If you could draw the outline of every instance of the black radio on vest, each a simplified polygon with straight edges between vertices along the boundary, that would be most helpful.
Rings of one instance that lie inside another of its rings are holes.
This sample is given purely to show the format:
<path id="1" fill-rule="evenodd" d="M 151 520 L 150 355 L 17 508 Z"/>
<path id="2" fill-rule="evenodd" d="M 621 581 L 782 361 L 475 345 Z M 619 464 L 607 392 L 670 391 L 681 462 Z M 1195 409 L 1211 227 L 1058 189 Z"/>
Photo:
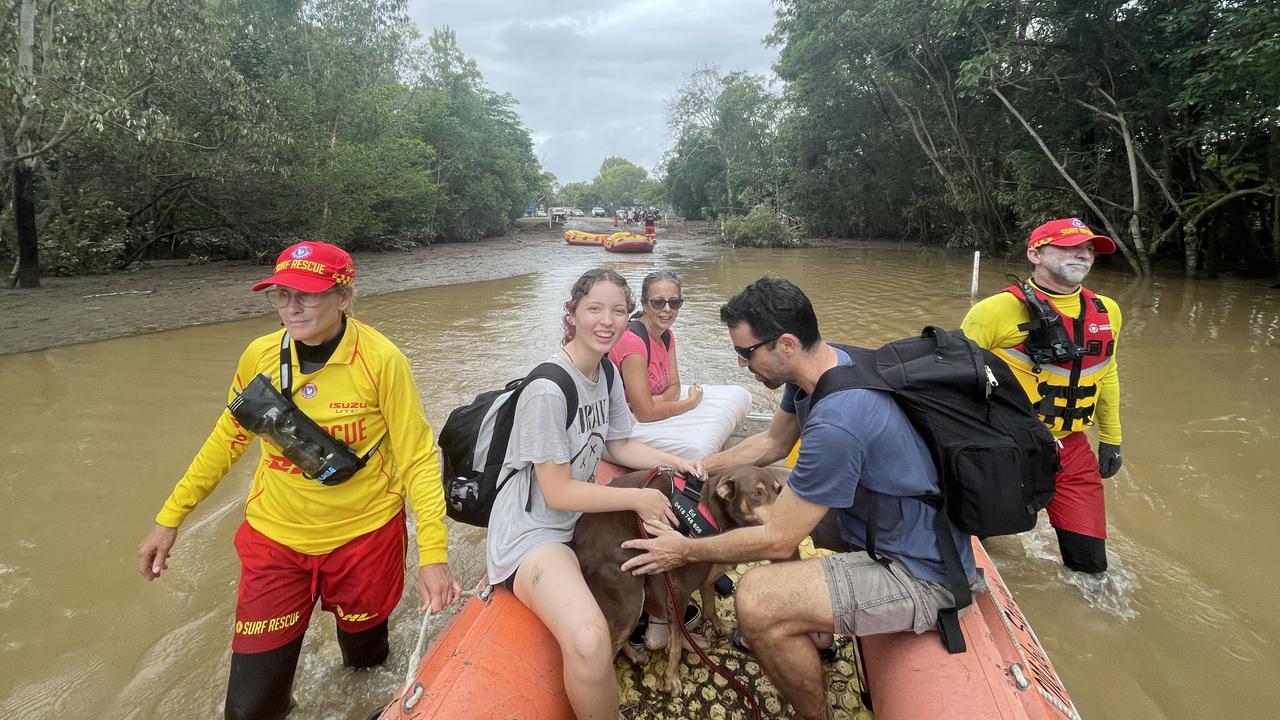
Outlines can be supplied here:
<path id="1" fill-rule="evenodd" d="M 1042 299 L 1028 282 L 1012 275 L 1006 275 L 1008 279 L 1022 291 L 1024 301 L 1032 314 L 1032 319 L 1017 326 L 1019 330 L 1027 332 L 1028 336 L 1024 344 L 1033 363 L 1033 371 L 1038 373 L 1044 364 L 1067 364 L 1083 358 L 1085 354 L 1085 349 L 1072 341 L 1063 324 L 1060 315 Z"/>

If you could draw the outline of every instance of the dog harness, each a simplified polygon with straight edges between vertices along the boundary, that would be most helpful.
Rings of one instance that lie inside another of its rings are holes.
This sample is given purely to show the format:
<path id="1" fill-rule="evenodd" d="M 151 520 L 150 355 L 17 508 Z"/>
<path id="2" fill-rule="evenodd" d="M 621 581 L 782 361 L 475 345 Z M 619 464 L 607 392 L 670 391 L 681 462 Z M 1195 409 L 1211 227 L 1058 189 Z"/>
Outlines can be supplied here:
<path id="1" fill-rule="evenodd" d="M 645 478 L 642 486 L 647 488 L 658 474 L 665 471 L 669 473 L 672 480 L 669 503 L 681 525 L 677 528 L 685 537 L 696 538 L 719 534 L 721 530 L 711 514 L 709 508 L 702 499 L 703 479 L 696 475 L 682 475 L 669 468 L 654 468 Z"/>

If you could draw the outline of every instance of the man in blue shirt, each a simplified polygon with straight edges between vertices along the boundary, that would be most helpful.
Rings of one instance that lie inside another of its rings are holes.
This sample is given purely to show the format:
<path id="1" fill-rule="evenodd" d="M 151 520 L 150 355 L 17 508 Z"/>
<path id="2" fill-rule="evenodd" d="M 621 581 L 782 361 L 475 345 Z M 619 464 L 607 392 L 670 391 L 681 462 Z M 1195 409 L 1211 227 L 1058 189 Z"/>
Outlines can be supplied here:
<path id="1" fill-rule="evenodd" d="M 784 458 L 799 439 L 800 454 L 767 524 L 694 540 L 675 532 L 650 528 L 653 539 L 628 541 L 624 546 L 645 551 L 622 566 L 638 574 L 658 573 L 693 562 L 734 563 L 768 559 L 776 562 L 751 569 L 739 582 L 735 603 L 739 628 L 767 673 L 801 718 L 830 718 L 820 664 L 811 634 L 869 635 L 909 630 L 919 633 L 936 629 L 938 610 L 955 606 L 933 523 L 935 509 L 912 496 L 940 492 L 936 470 L 923 440 L 888 392 L 854 388 L 833 393 L 811 408 L 810 396 L 825 371 L 854 362 L 845 352 L 822 341 L 812 304 L 802 291 L 787 280 L 765 277 L 751 284 L 720 308 L 740 364 L 771 390 L 785 385 L 784 397 L 767 430 L 704 460 L 709 471 L 732 464 L 768 465 Z M 837 551 L 825 559 L 789 561 L 806 535 L 812 535 L 816 546 Z M 969 535 L 951 530 L 966 576 L 975 574 Z M 868 554 L 868 524 L 875 505 L 875 557 Z"/>

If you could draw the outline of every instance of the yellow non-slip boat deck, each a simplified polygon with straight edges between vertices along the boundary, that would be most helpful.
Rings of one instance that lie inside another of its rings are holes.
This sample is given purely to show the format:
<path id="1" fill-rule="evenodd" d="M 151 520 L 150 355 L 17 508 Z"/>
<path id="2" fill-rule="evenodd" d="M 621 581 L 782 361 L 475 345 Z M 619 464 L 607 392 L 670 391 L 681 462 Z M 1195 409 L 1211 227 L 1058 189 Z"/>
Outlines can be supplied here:
<path id="1" fill-rule="evenodd" d="M 637 666 L 620 653 L 614 665 L 621 693 L 621 716 L 629 720 L 679 720 L 709 718 L 713 720 L 750 720 L 753 716 L 749 703 L 731 684 L 714 672 L 693 651 L 682 652 L 681 669 L 682 695 L 673 699 L 665 688 L 666 651 L 653 652 L 645 666 Z M 790 706 L 783 701 L 755 658 L 734 648 L 729 639 L 716 636 L 709 621 L 704 620 L 699 632 L 711 642 L 707 655 L 747 687 L 754 690 L 760 703 L 761 717 L 767 719 L 792 717 Z M 823 664 L 829 702 L 838 720 L 872 720 L 874 714 L 863 704 L 854 643 L 846 638 L 840 638 L 837 658 Z M 733 624 L 733 598 L 716 597 L 718 615 Z M 728 573 L 735 583 L 752 564 L 745 564 Z M 802 552 L 805 556 L 816 556 L 807 540 Z"/>

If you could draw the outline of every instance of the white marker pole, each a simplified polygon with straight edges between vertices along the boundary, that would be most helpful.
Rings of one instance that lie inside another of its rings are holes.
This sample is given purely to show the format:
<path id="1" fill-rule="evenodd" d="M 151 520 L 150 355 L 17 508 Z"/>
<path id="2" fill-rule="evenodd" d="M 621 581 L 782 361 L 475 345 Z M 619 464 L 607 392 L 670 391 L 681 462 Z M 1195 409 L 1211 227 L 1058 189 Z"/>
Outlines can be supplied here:
<path id="1" fill-rule="evenodd" d="M 974 251 L 973 258 L 973 263 L 971 285 L 971 302 L 975 299 L 978 291 L 978 284 L 980 260 L 980 251 Z"/>

